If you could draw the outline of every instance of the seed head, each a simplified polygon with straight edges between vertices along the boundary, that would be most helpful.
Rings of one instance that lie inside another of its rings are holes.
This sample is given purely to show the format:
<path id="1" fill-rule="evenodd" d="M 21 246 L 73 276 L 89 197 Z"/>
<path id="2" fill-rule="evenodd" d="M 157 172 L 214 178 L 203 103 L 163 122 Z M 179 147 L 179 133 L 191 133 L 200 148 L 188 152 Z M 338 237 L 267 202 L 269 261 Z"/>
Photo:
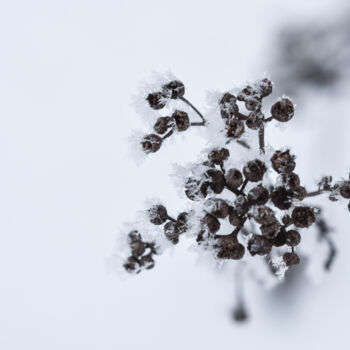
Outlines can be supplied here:
<path id="1" fill-rule="evenodd" d="M 146 135 L 141 142 L 142 148 L 145 153 L 152 153 L 157 152 L 160 148 L 162 143 L 162 139 L 157 135 L 155 134 L 149 134 L 151 135 Z"/>
<path id="2" fill-rule="evenodd" d="M 286 98 L 282 98 L 282 99 L 276 102 L 271 108 L 271 113 L 273 118 L 280 122 L 288 122 L 294 115 L 294 107 L 293 103 L 290 99 Z"/>

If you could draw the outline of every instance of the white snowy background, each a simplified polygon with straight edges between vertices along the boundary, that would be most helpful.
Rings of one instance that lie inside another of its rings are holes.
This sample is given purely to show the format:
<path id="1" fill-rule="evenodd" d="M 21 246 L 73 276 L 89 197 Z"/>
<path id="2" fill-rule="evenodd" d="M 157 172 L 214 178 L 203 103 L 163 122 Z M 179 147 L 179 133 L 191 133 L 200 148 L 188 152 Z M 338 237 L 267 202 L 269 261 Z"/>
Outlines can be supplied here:
<path id="1" fill-rule="evenodd" d="M 130 105 L 132 94 L 137 92 L 139 81 L 148 77 L 152 70 L 165 71 L 170 68 L 186 85 L 188 99 L 204 110 L 206 93 L 211 89 L 225 90 L 258 77 L 264 72 L 272 73 L 270 62 L 277 49 L 273 43 L 276 30 L 287 23 L 325 22 L 335 18 L 346 8 L 346 2 L 333 0 L 175 1 L 72 0 L 32 1 L 0 0 L 0 314 L 0 350 L 104 349 L 286 349 L 349 349 L 350 293 L 349 214 L 343 205 L 336 203 L 326 206 L 325 215 L 336 230 L 335 237 L 339 253 L 332 272 L 315 282 L 303 277 L 293 293 L 268 293 L 252 282 L 246 285 L 251 321 L 244 325 L 233 324 L 229 315 L 234 301 L 233 276 L 202 263 L 184 242 L 158 259 L 155 268 L 134 278 L 123 279 L 107 266 L 125 222 L 134 220 L 137 210 L 143 209 L 143 201 L 150 197 L 162 198 L 170 211 L 182 210 L 182 203 L 169 177 L 174 163 L 184 164 L 195 159 L 205 143 L 200 130 L 190 130 L 139 166 L 129 157 L 127 138 L 134 127 L 142 127 L 142 120 Z M 289 144 L 298 157 L 297 170 L 306 186 L 313 187 L 320 175 L 331 173 L 336 179 L 350 171 L 350 143 L 349 84 L 345 83 L 336 91 L 306 91 L 298 106 L 296 116 L 283 131 L 271 126 L 266 139 L 275 147 Z"/>

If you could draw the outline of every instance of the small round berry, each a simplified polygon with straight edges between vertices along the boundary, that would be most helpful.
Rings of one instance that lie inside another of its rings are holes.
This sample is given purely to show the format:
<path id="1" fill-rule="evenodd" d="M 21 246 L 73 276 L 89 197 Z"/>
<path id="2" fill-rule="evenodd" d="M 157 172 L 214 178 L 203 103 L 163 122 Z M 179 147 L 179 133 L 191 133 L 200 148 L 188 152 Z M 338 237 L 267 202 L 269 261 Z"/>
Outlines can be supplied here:
<path id="1" fill-rule="evenodd" d="M 208 156 L 209 160 L 210 161 L 215 164 L 220 165 L 222 165 L 225 160 L 227 160 L 230 154 L 228 149 L 224 148 L 220 148 L 222 149 L 215 149 L 210 152 Z"/>
<path id="2" fill-rule="evenodd" d="M 266 225 L 270 224 L 276 221 L 276 218 L 274 213 L 272 209 L 269 207 L 265 205 L 263 206 L 256 207 L 253 213 L 253 217 L 255 221 L 259 224 Z"/>
<path id="3" fill-rule="evenodd" d="M 202 199 L 206 197 L 208 192 L 209 182 L 203 182 L 197 179 L 190 177 L 187 181 L 185 185 L 185 193 L 188 198 L 193 201 Z"/>
<path id="4" fill-rule="evenodd" d="M 231 225 L 236 226 L 241 226 L 243 222 L 243 220 L 241 216 L 239 216 L 236 210 L 232 210 L 229 216 L 229 221 Z"/>
<path id="5" fill-rule="evenodd" d="M 144 243 L 141 238 L 141 235 L 137 232 L 139 231 L 133 231 L 129 233 L 128 238 L 129 243 L 131 250 L 132 256 L 137 257 L 141 256 L 145 251 L 146 247 Z"/>
<path id="6" fill-rule="evenodd" d="M 236 101 L 236 97 L 233 95 L 229 93 L 225 93 L 219 102 L 220 110 L 221 115 L 223 119 L 231 119 L 238 111 L 238 107 Z"/>
<path id="7" fill-rule="evenodd" d="M 282 218 L 282 222 L 284 225 L 288 225 L 292 224 L 292 220 L 290 216 L 291 215 L 285 214 Z"/>
<path id="8" fill-rule="evenodd" d="M 211 189 L 212 189 L 214 193 L 218 194 L 222 192 L 225 186 L 225 178 L 222 172 L 218 170 L 214 169 L 210 169 L 205 172 L 205 177 L 209 179 L 209 185 Z"/>
<path id="9" fill-rule="evenodd" d="M 156 225 L 160 225 L 164 223 L 168 218 L 168 216 L 166 208 L 162 205 L 154 205 L 148 210 L 148 214 L 150 219 L 150 222 Z"/>
<path id="10" fill-rule="evenodd" d="M 172 99 L 175 99 L 183 97 L 185 92 L 185 88 L 184 84 L 180 81 L 174 80 L 163 86 L 163 90 L 165 95 Z"/>
<path id="11" fill-rule="evenodd" d="M 283 122 L 288 122 L 294 115 L 294 107 L 293 103 L 290 99 L 286 98 L 282 98 L 282 99 L 278 101 L 271 107 L 271 111 L 272 117 L 278 121 Z"/>
<path id="12" fill-rule="evenodd" d="M 290 173 L 284 173 L 279 175 L 279 178 L 281 182 L 286 188 L 286 189 L 294 191 L 298 191 L 300 187 L 300 179 L 298 175 L 292 172 Z"/>
<path id="13" fill-rule="evenodd" d="M 213 215 L 218 218 L 226 218 L 229 214 L 231 208 L 225 200 L 218 198 L 211 198 L 206 204 L 208 207 L 209 212 Z"/>
<path id="14" fill-rule="evenodd" d="M 271 239 L 275 238 L 278 234 L 280 230 L 280 223 L 277 221 L 275 221 L 271 223 L 266 225 L 261 225 L 260 228 L 261 233 L 269 239 Z"/>
<path id="15" fill-rule="evenodd" d="M 147 269 L 151 269 L 153 268 L 155 264 L 153 259 L 151 255 L 149 254 L 140 258 L 140 265 L 145 268 Z"/>
<path id="16" fill-rule="evenodd" d="M 300 243 L 301 239 L 301 237 L 298 231 L 294 230 L 290 230 L 286 232 L 286 244 L 291 247 L 295 247 L 296 246 Z"/>
<path id="17" fill-rule="evenodd" d="M 243 181 L 243 177 L 241 172 L 237 169 L 229 169 L 226 173 L 225 179 L 226 181 L 226 186 L 231 190 L 235 190 L 240 186 L 242 185 Z"/>
<path id="18" fill-rule="evenodd" d="M 307 196 L 307 191 L 305 187 L 301 186 L 298 189 L 294 190 L 294 197 L 298 199 L 299 201 L 303 201 Z"/>
<path id="19" fill-rule="evenodd" d="M 267 169 L 266 169 L 265 165 L 261 160 L 257 159 L 256 159 L 252 161 L 249 161 L 243 169 L 243 172 L 245 177 L 248 181 L 255 182 L 261 181 L 263 177 Z"/>
<path id="20" fill-rule="evenodd" d="M 131 273 L 132 272 L 136 271 L 139 267 L 139 262 L 137 258 L 133 256 L 130 256 L 124 264 L 123 266 L 126 271 Z"/>
<path id="21" fill-rule="evenodd" d="M 251 129 L 254 130 L 258 130 L 261 126 L 263 123 L 264 117 L 263 113 L 259 110 L 251 112 L 248 116 L 248 118 L 246 121 L 246 126 Z"/>
<path id="22" fill-rule="evenodd" d="M 312 225 L 316 220 L 314 212 L 312 208 L 304 206 L 300 206 L 293 209 L 292 216 L 293 224 L 297 227 L 302 228 L 306 228 Z"/>
<path id="23" fill-rule="evenodd" d="M 290 155 L 290 150 L 285 150 L 287 151 L 276 151 L 272 157 L 271 160 L 272 166 L 275 171 L 279 173 L 290 173 L 294 170 L 296 165 L 295 160 L 295 156 L 291 154 Z"/>
<path id="24" fill-rule="evenodd" d="M 151 93 L 147 96 L 146 100 L 147 100 L 151 108 L 155 109 L 156 110 L 162 109 L 166 104 L 166 102 L 162 93 L 160 92 L 154 92 L 156 93 Z"/>
<path id="25" fill-rule="evenodd" d="M 340 187 L 340 193 L 343 198 L 350 199 L 350 181 L 345 181 Z"/>
<path id="26" fill-rule="evenodd" d="M 258 96 L 250 96 L 252 97 L 247 97 L 245 101 L 245 106 L 247 110 L 251 111 L 255 111 L 260 109 L 262 105 L 261 101 Z"/>
<path id="27" fill-rule="evenodd" d="M 220 239 L 220 244 L 219 246 L 220 248 L 217 254 L 217 257 L 221 259 L 226 259 L 239 260 L 244 257 L 245 250 L 244 246 L 235 240 L 230 237 L 226 238 L 224 237 Z"/>
<path id="28" fill-rule="evenodd" d="M 248 249 L 251 255 L 253 256 L 257 254 L 262 256 L 267 254 L 271 251 L 272 245 L 270 241 L 265 237 L 260 235 L 253 235 L 253 236 L 248 242 Z"/>
<path id="29" fill-rule="evenodd" d="M 173 244 L 177 244 L 179 240 L 179 232 L 178 227 L 176 223 L 172 221 L 168 221 L 164 226 L 164 233 L 167 239 L 173 243 Z"/>
<path id="30" fill-rule="evenodd" d="M 283 259 L 286 265 L 290 267 L 291 266 L 296 265 L 300 263 L 300 259 L 298 255 L 295 253 L 287 252 L 283 254 Z"/>
<path id="31" fill-rule="evenodd" d="M 156 122 L 154 126 L 154 130 L 159 134 L 163 134 L 166 133 L 171 126 L 172 122 L 170 117 L 159 117 Z"/>
<path id="32" fill-rule="evenodd" d="M 243 134 L 245 130 L 243 121 L 238 119 L 233 119 L 229 121 L 229 122 L 227 130 L 227 136 L 230 137 L 234 138 L 238 138 Z"/>
<path id="33" fill-rule="evenodd" d="M 273 89 L 273 85 L 271 81 L 267 78 L 263 78 L 259 83 L 259 91 L 262 98 L 266 97 L 271 94 Z"/>
<path id="34" fill-rule="evenodd" d="M 286 244 L 286 230 L 283 228 L 281 228 L 277 235 L 271 240 L 272 245 L 275 247 L 280 247 Z"/>
<path id="35" fill-rule="evenodd" d="M 183 212 L 178 215 L 176 222 L 179 233 L 183 233 L 187 231 L 188 227 L 189 214 L 187 212 Z"/>
<path id="36" fill-rule="evenodd" d="M 271 194 L 271 199 L 274 205 L 278 208 L 282 210 L 286 210 L 290 208 L 292 204 L 293 192 L 294 191 L 288 190 L 284 187 L 281 186 L 274 189 Z"/>
<path id="37" fill-rule="evenodd" d="M 251 205 L 262 205 L 266 204 L 269 198 L 269 193 L 267 189 L 263 186 L 261 185 L 257 185 L 259 186 L 255 187 L 249 191 L 248 196 L 248 200 Z"/>
<path id="38" fill-rule="evenodd" d="M 176 126 L 178 131 L 183 131 L 187 130 L 190 126 L 190 124 L 189 117 L 187 113 L 182 111 L 176 110 L 172 115 L 172 117 L 175 121 Z"/>
<path id="39" fill-rule="evenodd" d="M 146 135 L 141 142 L 142 148 L 145 153 L 152 153 L 157 152 L 160 148 L 162 143 L 162 139 L 157 135 L 155 134 L 149 134 L 151 135 Z"/>
<path id="40" fill-rule="evenodd" d="M 253 90 L 252 86 L 248 85 L 244 87 L 237 96 L 237 100 L 242 101 L 244 101 L 253 94 Z"/>
<path id="41" fill-rule="evenodd" d="M 210 214 L 206 214 L 203 221 L 204 223 L 207 227 L 210 233 L 216 233 L 220 228 L 220 223 L 216 217 Z"/>
<path id="42" fill-rule="evenodd" d="M 250 206 L 249 205 L 248 201 L 244 195 L 238 195 L 235 199 L 234 203 L 234 207 L 238 215 L 242 216 L 243 215 L 248 211 Z"/>

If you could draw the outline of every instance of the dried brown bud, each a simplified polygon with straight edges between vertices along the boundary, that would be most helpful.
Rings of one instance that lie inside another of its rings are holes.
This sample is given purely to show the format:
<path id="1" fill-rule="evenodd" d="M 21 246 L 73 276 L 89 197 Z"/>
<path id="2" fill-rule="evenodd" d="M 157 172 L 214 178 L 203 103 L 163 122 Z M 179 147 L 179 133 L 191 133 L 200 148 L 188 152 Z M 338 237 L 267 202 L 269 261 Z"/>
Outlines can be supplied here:
<path id="1" fill-rule="evenodd" d="M 312 225 L 316 220 L 314 212 L 312 208 L 304 206 L 300 206 L 293 209 L 292 216 L 293 224 L 297 227 L 302 228 L 306 228 Z"/>
<path id="2" fill-rule="evenodd" d="M 160 148 L 162 143 L 162 139 L 157 135 L 155 134 L 149 134 L 151 135 L 146 135 L 141 142 L 142 148 L 145 153 L 152 153 L 157 152 Z"/>
<path id="3" fill-rule="evenodd" d="M 248 249 L 251 255 L 253 256 L 257 254 L 262 256 L 267 254 L 271 251 L 272 245 L 270 241 L 265 237 L 260 235 L 253 235 L 253 237 L 249 240 L 248 245 Z"/>
<path id="4" fill-rule="evenodd" d="M 159 134 L 163 134 L 167 132 L 168 130 L 172 125 L 172 121 L 170 117 L 159 117 L 156 122 L 154 126 L 154 130 Z"/>
<path id="5" fill-rule="evenodd" d="M 150 219 L 150 222 L 156 225 L 160 225 L 164 223 L 168 218 L 168 216 L 166 208 L 162 205 L 154 205 L 148 210 L 148 214 Z"/>
<path id="6" fill-rule="evenodd" d="M 290 230 L 286 232 L 286 244 L 291 247 L 295 247 L 296 246 L 300 243 L 301 239 L 301 237 L 298 231 L 294 230 Z"/>
<path id="7" fill-rule="evenodd" d="M 227 160 L 230 154 L 228 149 L 224 148 L 220 148 L 222 149 L 215 149 L 210 152 L 208 156 L 209 160 L 213 163 L 218 165 L 222 165 L 225 160 Z"/>
<path id="8" fill-rule="evenodd" d="M 283 254 L 283 259 L 287 266 L 291 266 L 296 265 L 300 263 L 300 259 L 298 255 L 295 253 L 287 252 Z"/>
<path id="9" fill-rule="evenodd" d="M 171 241 L 173 244 L 177 244 L 179 240 L 179 231 L 178 227 L 176 223 L 172 221 L 168 221 L 164 226 L 164 233 L 167 239 Z"/>
<path id="10" fill-rule="evenodd" d="M 249 191 L 248 196 L 248 200 L 251 205 L 262 205 L 266 204 L 269 198 L 269 193 L 267 189 L 261 185 L 257 185 L 259 186 L 255 187 Z"/>
<path id="11" fill-rule="evenodd" d="M 190 124 L 189 117 L 187 113 L 182 111 L 176 110 L 172 115 L 172 117 L 175 121 L 176 126 L 178 131 L 183 131 L 187 130 L 190 126 Z"/>
<path id="12" fill-rule="evenodd" d="M 290 173 L 294 170 L 296 165 L 295 160 L 295 156 L 291 154 L 290 155 L 290 150 L 285 150 L 287 151 L 276 151 L 272 157 L 271 160 L 272 166 L 275 171 L 279 173 Z"/>
<path id="13" fill-rule="evenodd" d="M 238 111 L 238 107 L 236 101 L 236 97 L 233 95 L 229 93 L 225 93 L 219 102 L 220 110 L 221 115 L 223 119 L 231 119 Z"/>
<path id="14" fill-rule="evenodd" d="M 350 199 L 350 181 L 345 181 L 340 187 L 340 193 L 343 198 Z"/>
<path id="15" fill-rule="evenodd" d="M 162 109 L 165 106 L 166 102 L 164 96 L 161 92 L 154 92 L 156 93 L 151 93 L 147 96 L 146 100 L 147 100 L 151 108 L 155 109 L 156 110 Z"/>
<path id="16" fill-rule="evenodd" d="M 244 257 L 245 250 L 244 246 L 231 237 L 221 237 L 220 240 L 219 246 L 219 250 L 217 254 L 217 257 L 221 259 L 226 259 L 239 260 Z"/>
<path id="17" fill-rule="evenodd" d="M 216 217 L 210 214 L 206 214 L 203 220 L 203 222 L 211 233 L 216 233 L 220 228 L 220 223 Z"/>
<path id="18" fill-rule="evenodd" d="M 293 192 L 294 191 L 288 190 L 284 187 L 280 186 L 282 187 L 278 187 L 272 191 L 271 195 L 271 199 L 274 205 L 278 208 L 282 210 L 286 210 L 290 208 L 292 204 Z"/>
<path id="19" fill-rule="evenodd" d="M 252 161 L 249 161 L 245 167 L 243 168 L 243 172 L 245 177 L 248 181 L 255 182 L 261 181 L 263 177 L 267 169 L 266 169 L 265 165 L 261 160 L 257 159 L 256 159 Z"/>
<path id="20" fill-rule="evenodd" d="M 229 190 L 236 190 L 238 187 L 242 185 L 243 181 L 243 177 L 241 172 L 237 169 L 229 169 L 226 173 L 225 180 L 226 178 L 226 184 Z"/>
<path id="21" fill-rule="evenodd" d="M 185 88 L 184 84 L 180 81 L 174 80 L 163 86 L 163 91 L 166 96 L 172 99 L 175 99 L 183 97 L 185 92 Z"/>
<path id="22" fill-rule="evenodd" d="M 293 103 L 290 99 L 286 98 L 282 98 L 282 99 L 278 101 L 271 107 L 271 111 L 272 117 L 278 121 L 283 122 L 288 122 L 294 115 L 294 107 Z"/>
<path id="23" fill-rule="evenodd" d="M 227 126 L 227 136 L 230 137 L 235 138 L 235 139 L 240 137 L 244 132 L 245 130 L 244 126 L 244 122 L 238 119 L 233 119 L 231 120 L 230 120 Z"/>

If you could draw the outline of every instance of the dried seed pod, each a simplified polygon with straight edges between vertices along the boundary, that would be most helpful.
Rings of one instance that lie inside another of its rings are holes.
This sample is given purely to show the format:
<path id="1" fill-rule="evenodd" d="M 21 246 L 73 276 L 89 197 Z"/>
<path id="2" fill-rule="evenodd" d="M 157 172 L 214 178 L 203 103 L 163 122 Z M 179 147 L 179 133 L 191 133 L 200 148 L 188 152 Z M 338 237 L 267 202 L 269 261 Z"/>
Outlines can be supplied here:
<path id="1" fill-rule="evenodd" d="M 154 205 L 148 210 L 148 214 L 150 219 L 150 222 L 156 225 L 160 225 L 164 223 L 168 218 L 168 216 L 166 208 L 162 205 Z"/>
<path id="2" fill-rule="evenodd" d="M 269 193 L 267 189 L 263 186 L 260 184 L 249 191 L 248 196 L 248 202 L 252 205 L 262 205 L 266 204 L 269 198 Z"/>
<path id="3" fill-rule="evenodd" d="M 254 159 L 256 160 L 249 161 L 243 169 L 243 172 L 245 177 L 248 181 L 255 182 L 261 181 L 263 177 L 267 169 L 266 170 L 265 164 L 260 160 L 258 159 Z"/>
<path id="4" fill-rule="evenodd" d="M 248 118 L 246 121 L 246 126 L 251 129 L 254 130 L 258 130 L 261 126 L 263 124 L 264 118 L 264 114 L 259 110 L 251 112 L 248 116 Z"/>
<path id="5" fill-rule="evenodd" d="M 243 221 L 242 217 L 238 215 L 237 211 L 234 209 L 233 209 L 230 214 L 229 217 L 229 221 L 231 225 L 236 226 L 242 226 Z"/>
<path id="6" fill-rule="evenodd" d="M 276 221 L 277 220 L 275 216 L 274 211 L 269 207 L 265 205 L 264 206 L 260 206 L 254 209 L 253 215 L 254 219 L 258 224 L 267 225 L 272 223 Z"/>
<path id="7" fill-rule="evenodd" d="M 294 155 L 290 154 L 290 150 L 285 150 L 287 151 L 276 151 L 272 157 L 271 160 L 272 166 L 275 171 L 279 173 L 290 173 L 294 171 L 296 164 Z"/>
<path id="8" fill-rule="evenodd" d="M 218 218 L 224 218 L 228 216 L 231 208 L 230 207 L 228 203 L 222 199 L 218 198 L 211 198 L 213 199 L 209 199 L 208 204 L 207 202 L 208 209 L 210 213 L 211 214 Z"/>
<path id="9" fill-rule="evenodd" d="M 236 97 L 233 95 L 229 93 L 225 93 L 219 102 L 220 110 L 221 115 L 223 119 L 231 119 L 238 111 L 238 107 L 236 101 Z"/>
<path id="10" fill-rule="evenodd" d="M 230 154 L 228 149 L 224 148 L 220 148 L 222 149 L 214 149 L 209 153 L 208 157 L 211 162 L 218 165 L 222 165 L 225 160 L 227 160 Z"/>
<path id="11" fill-rule="evenodd" d="M 273 89 L 273 85 L 271 81 L 267 78 L 265 78 L 260 81 L 258 87 L 259 85 L 259 91 L 262 98 L 266 97 L 271 94 Z"/>
<path id="12" fill-rule="evenodd" d="M 269 224 L 261 225 L 260 228 L 261 233 L 269 239 L 271 239 L 275 238 L 278 234 L 280 230 L 280 223 L 277 221 L 275 221 Z"/>
<path id="13" fill-rule="evenodd" d="M 271 108 L 271 113 L 273 118 L 280 122 L 288 122 L 294 115 L 294 105 L 292 101 L 290 99 L 286 98 L 282 98 L 282 99 L 273 104 Z"/>
<path id="14" fill-rule="evenodd" d="M 286 265 L 290 267 L 291 266 L 296 265 L 300 263 L 300 259 L 298 255 L 295 253 L 287 252 L 283 254 L 283 259 Z"/>
<path id="15" fill-rule="evenodd" d="M 177 244 L 179 240 L 179 232 L 178 227 L 176 223 L 172 221 L 168 221 L 164 226 L 164 233 L 167 239 L 173 243 L 173 244 Z"/>
<path id="16" fill-rule="evenodd" d="M 290 208 L 292 204 L 293 192 L 294 191 L 288 190 L 284 187 L 280 186 L 282 187 L 278 187 L 272 191 L 271 195 L 271 199 L 274 205 L 278 208 L 282 210 L 286 210 Z"/>
<path id="17" fill-rule="evenodd" d="M 231 137 L 236 139 L 240 137 L 244 132 L 245 130 L 243 121 L 235 118 L 235 119 L 230 120 L 227 129 L 227 137 Z"/>
<path id="18" fill-rule="evenodd" d="M 157 110 L 161 109 L 166 105 L 166 101 L 162 92 L 154 92 L 156 93 L 151 93 L 147 96 L 146 100 L 147 100 L 151 108 Z"/>
<path id="19" fill-rule="evenodd" d="M 220 240 L 219 246 L 219 250 L 217 254 L 217 257 L 221 259 L 226 259 L 239 260 L 243 258 L 245 251 L 245 250 L 244 246 L 231 237 L 221 237 Z"/>
<path id="20" fill-rule="evenodd" d="M 208 192 L 209 185 L 209 181 L 202 181 L 191 177 L 186 181 L 185 186 L 185 193 L 186 195 L 189 199 L 194 201 L 202 199 L 206 197 Z"/>
<path id="21" fill-rule="evenodd" d="M 190 126 L 190 124 L 189 117 L 187 113 L 182 111 L 176 110 L 172 115 L 172 117 L 175 121 L 176 127 L 178 131 L 183 131 L 187 130 Z"/>
<path id="22" fill-rule="evenodd" d="M 172 125 L 172 121 L 170 117 L 159 117 L 156 122 L 154 126 L 154 130 L 159 134 L 163 134 L 167 132 L 168 130 Z"/>
<path id="23" fill-rule="evenodd" d="M 298 191 L 300 187 L 300 179 L 298 175 L 292 172 L 292 173 L 285 174 L 281 174 L 280 173 L 279 178 L 286 189 L 294 191 Z"/>
<path id="24" fill-rule="evenodd" d="M 286 230 L 283 228 L 281 228 L 277 235 L 272 239 L 270 240 L 271 242 L 274 247 L 280 247 L 286 244 Z"/>
<path id="25" fill-rule="evenodd" d="M 211 233 L 216 233 L 220 228 L 220 223 L 216 217 L 210 214 L 206 214 L 203 220 L 203 222 Z"/>
<path id="26" fill-rule="evenodd" d="M 340 193 L 343 198 L 350 199 L 350 181 L 345 181 L 340 187 Z"/>
<path id="27" fill-rule="evenodd" d="M 253 93 L 253 87 L 249 85 L 248 85 L 244 87 L 237 96 L 237 100 L 242 101 L 246 101 L 246 99 L 250 97 Z"/>
<path id="28" fill-rule="evenodd" d="M 248 97 L 245 100 L 245 106 L 247 110 L 251 111 L 255 111 L 260 109 L 262 105 L 261 101 L 259 96 L 255 95 Z"/>
<path id="29" fill-rule="evenodd" d="M 179 233 L 183 233 L 187 231 L 188 227 L 189 213 L 185 212 L 183 212 L 178 215 L 176 222 Z"/>
<path id="30" fill-rule="evenodd" d="M 291 247 L 295 247 L 296 246 L 300 243 L 301 239 L 301 237 L 298 231 L 294 230 L 290 230 L 286 232 L 286 244 Z"/>
<path id="31" fill-rule="evenodd" d="M 138 259 L 136 257 L 132 256 L 130 256 L 124 264 L 123 266 L 126 271 L 130 273 L 135 271 L 140 272 L 136 270 L 138 270 L 140 265 Z"/>
<path id="32" fill-rule="evenodd" d="M 214 169 L 210 169 L 205 172 L 205 176 L 208 180 L 209 178 L 209 185 L 211 189 L 212 189 L 214 193 L 218 194 L 222 192 L 225 186 L 225 178 L 222 172 L 218 170 Z"/>
<path id="33" fill-rule="evenodd" d="M 238 215 L 242 216 L 248 211 L 250 206 L 246 197 L 242 195 L 239 195 L 235 198 L 234 203 L 234 207 Z"/>
<path id="34" fill-rule="evenodd" d="M 132 256 L 137 257 L 139 257 L 143 255 L 146 249 L 146 247 L 144 243 L 141 239 L 130 239 L 129 242 L 130 247 Z"/>
<path id="35" fill-rule="evenodd" d="M 294 197 L 298 199 L 299 201 L 303 201 L 307 196 L 307 191 L 305 187 L 301 186 L 298 189 L 294 190 Z"/>
<path id="36" fill-rule="evenodd" d="M 142 148 L 145 153 L 152 153 L 157 152 L 160 148 L 162 143 L 162 139 L 157 135 L 155 134 L 149 134 L 151 135 L 146 135 L 141 142 Z"/>
<path id="37" fill-rule="evenodd" d="M 235 190 L 242 185 L 243 181 L 243 177 L 241 172 L 237 169 L 229 169 L 226 173 L 225 177 L 226 181 L 226 186 L 231 190 Z"/>
<path id="38" fill-rule="evenodd" d="M 312 225 L 316 220 L 314 212 L 312 208 L 304 206 L 300 206 L 293 209 L 292 216 L 293 224 L 297 227 L 302 228 L 306 228 Z"/>
<path id="39" fill-rule="evenodd" d="M 285 214 L 282 218 L 282 222 L 284 225 L 288 225 L 292 224 L 292 220 L 290 216 L 291 215 Z"/>
<path id="40" fill-rule="evenodd" d="M 147 269 L 151 269 L 153 268 L 155 264 L 152 256 L 150 255 L 145 255 L 140 258 L 140 262 L 139 260 L 141 266 Z"/>
<path id="41" fill-rule="evenodd" d="M 163 86 L 163 93 L 168 97 L 172 99 L 175 99 L 183 97 L 185 92 L 185 88 L 184 84 L 180 81 L 174 80 Z"/>
<path id="42" fill-rule="evenodd" d="M 264 236 L 258 235 L 253 235 L 253 236 L 248 242 L 248 250 L 252 256 L 253 256 L 257 254 L 262 256 L 267 254 L 270 253 L 272 246 L 271 242 Z"/>

